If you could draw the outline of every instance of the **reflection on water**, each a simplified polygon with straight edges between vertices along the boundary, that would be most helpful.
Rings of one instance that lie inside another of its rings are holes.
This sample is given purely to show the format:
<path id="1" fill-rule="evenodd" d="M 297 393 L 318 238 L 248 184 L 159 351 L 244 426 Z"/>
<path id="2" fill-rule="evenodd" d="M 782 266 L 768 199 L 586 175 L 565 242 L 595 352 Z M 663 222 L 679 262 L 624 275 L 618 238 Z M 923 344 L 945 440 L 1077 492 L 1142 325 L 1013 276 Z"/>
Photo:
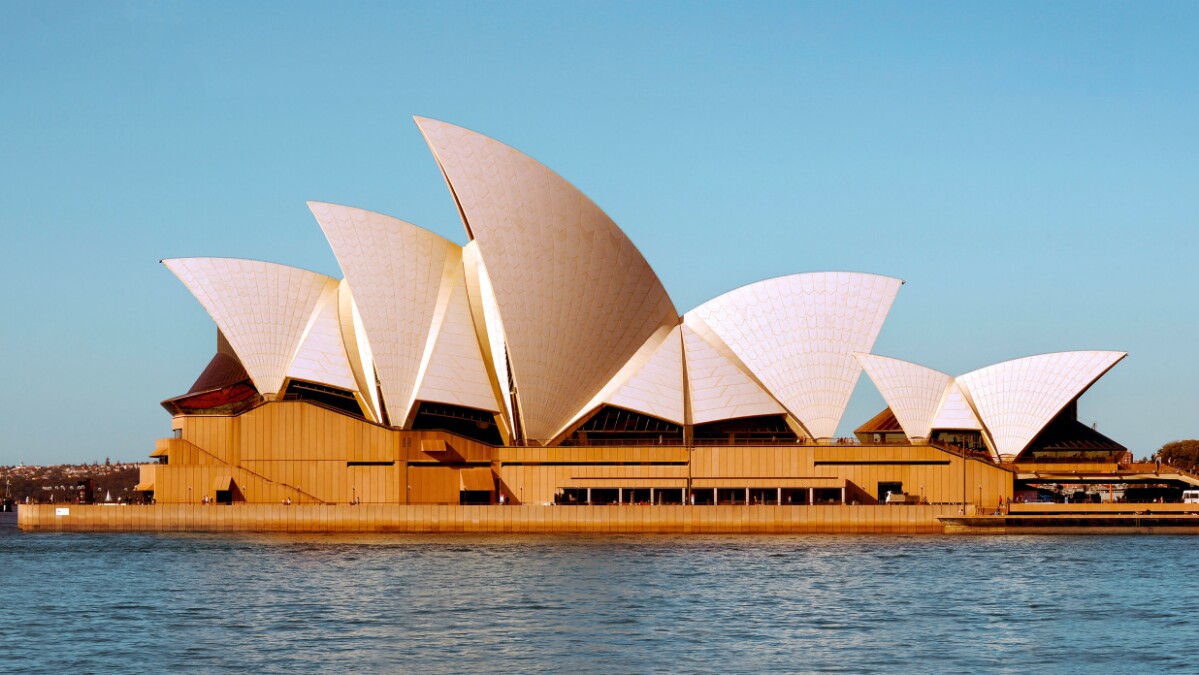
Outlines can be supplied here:
<path id="1" fill-rule="evenodd" d="M 582 671 L 587 672 L 896 670 L 900 671 L 1069 670 L 1074 672 L 1193 671 L 1199 661 L 1199 563 L 1193 552 L 1199 540 L 1179 537 L 1036 537 L 982 538 L 875 536 L 414 536 L 26 534 L 0 527 L 0 609 L 0 671 L 213 671 L 231 669 L 281 673 L 323 671 Z"/>

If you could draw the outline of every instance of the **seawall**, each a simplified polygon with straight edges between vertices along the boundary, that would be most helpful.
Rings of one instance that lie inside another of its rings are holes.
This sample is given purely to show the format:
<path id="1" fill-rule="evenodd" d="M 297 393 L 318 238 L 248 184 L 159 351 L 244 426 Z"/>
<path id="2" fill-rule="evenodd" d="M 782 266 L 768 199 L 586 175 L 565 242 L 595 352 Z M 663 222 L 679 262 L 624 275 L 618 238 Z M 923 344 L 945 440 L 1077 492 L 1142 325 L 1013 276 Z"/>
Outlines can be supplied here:
<path id="1" fill-rule="evenodd" d="M 612 505 L 600 506 L 398 505 L 293 505 L 243 504 L 231 506 L 166 504 L 149 506 L 59 505 L 21 505 L 18 510 L 18 526 L 25 531 L 122 532 L 257 532 L 352 533 L 376 532 L 407 533 L 587 533 L 768 534 L 824 533 L 831 534 L 939 534 L 945 531 L 938 517 L 958 515 L 957 505 L 681 506 Z"/>

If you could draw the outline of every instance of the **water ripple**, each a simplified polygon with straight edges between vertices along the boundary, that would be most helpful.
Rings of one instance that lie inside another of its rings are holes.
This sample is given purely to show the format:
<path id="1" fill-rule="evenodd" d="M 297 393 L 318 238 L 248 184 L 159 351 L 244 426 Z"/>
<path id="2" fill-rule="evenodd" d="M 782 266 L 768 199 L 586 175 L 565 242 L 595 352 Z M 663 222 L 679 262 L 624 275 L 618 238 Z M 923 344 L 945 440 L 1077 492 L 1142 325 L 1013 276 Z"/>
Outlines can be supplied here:
<path id="1" fill-rule="evenodd" d="M 1090 672 L 1191 671 L 1199 643 L 1194 539 L 1175 537 L 827 537 L 533 536 L 147 535 L 26 534 L 0 528 L 0 670 L 11 671 L 370 672 L 558 671 L 639 672 L 1085 671 Z"/>

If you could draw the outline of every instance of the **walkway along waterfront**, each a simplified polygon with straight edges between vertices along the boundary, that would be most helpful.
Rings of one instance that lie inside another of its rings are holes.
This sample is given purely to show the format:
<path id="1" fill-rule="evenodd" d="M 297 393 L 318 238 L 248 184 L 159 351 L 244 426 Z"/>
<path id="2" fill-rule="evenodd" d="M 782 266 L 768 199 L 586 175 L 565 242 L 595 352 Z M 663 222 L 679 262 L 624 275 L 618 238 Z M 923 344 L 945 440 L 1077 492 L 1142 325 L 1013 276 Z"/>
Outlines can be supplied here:
<path id="1" fill-rule="evenodd" d="M 1033 534 L 1156 533 L 1199 534 L 1199 506 L 1191 504 L 1091 505 L 1014 505 L 1010 514 L 979 514 L 968 504 L 965 517 L 955 505 L 654 506 L 640 505 L 580 506 L 418 505 L 281 505 L 245 504 L 232 506 L 167 504 L 146 506 L 66 505 L 21 505 L 18 510 L 18 525 L 24 531 L 79 531 L 102 532 L 163 531 L 216 532 L 435 533 L 790 534 Z"/>
<path id="2" fill-rule="evenodd" d="M 632 505 L 589 506 L 409 505 L 292 505 L 242 504 L 231 506 L 211 505 L 161 504 L 146 506 L 87 506 L 21 505 L 18 510 L 19 528 L 28 531 L 133 531 L 276 532 L 543 533 L 694 533 L 698 534 L 843 533 L 940 533 L 943 529 L 937 517 L 958 514 L 960 507 L 951 505 L 767 506 L 654 506 Z"/>

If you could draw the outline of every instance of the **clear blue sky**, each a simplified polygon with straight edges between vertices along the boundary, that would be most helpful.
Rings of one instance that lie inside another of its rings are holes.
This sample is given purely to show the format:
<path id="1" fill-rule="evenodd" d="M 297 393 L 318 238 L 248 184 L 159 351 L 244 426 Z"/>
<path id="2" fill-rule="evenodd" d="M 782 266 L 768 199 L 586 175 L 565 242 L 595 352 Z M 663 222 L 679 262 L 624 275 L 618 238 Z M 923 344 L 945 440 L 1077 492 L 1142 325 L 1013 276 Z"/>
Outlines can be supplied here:
<path id="1" fill-rule="evenodd" d="M 475 129 L 530 153 L 580 187 L 622 226 L 656 269 L 681 312 L 744 283 L 786 273 L 834 269 L 875 272 L 907 279 L 874 351 L 957 374 L 1008 358 L 1069 349 L 1121 349 L 1131 354 L 1081 400 L 1080 418 L 1144 455 L 1168 440 L 1199 436 L 1199 38 L 1199 5 L 1192 3 L 439 3 L 0 2 L 0 311 L 0 464 L 144 459 L 170 424 L 158 401 L 185 392 L 213 353 L 215 328 L 205 312 L 157 260 L 175 256 L 255 257 L 341 275 L 305 200 L 341 202 L 401 217 L 463 243 L 466 234 L 411 115 L 431 116 Z M 884 406 L 864 375 L 839 431 L 845 435 Z"/>

